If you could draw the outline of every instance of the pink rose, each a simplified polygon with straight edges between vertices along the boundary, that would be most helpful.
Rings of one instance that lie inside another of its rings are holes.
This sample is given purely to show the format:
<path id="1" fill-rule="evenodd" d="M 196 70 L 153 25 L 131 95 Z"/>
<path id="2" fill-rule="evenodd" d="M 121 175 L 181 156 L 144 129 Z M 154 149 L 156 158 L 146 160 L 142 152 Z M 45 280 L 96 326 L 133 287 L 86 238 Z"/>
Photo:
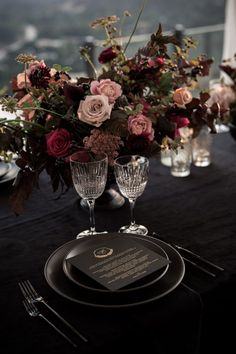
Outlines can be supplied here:
<path id="1" fill-rule="evenodd" d="M 31 85 L 31 84 L 27 75 L 24 71 L 23 73 L 19 73 L 17 76 L 17 87 L 18 89 L 22 89 L 26 87 L 30 87 Z"/>
<path id="2" fill-rule="evenodd" d="M 122 94 L 121 86 L 113 81 L 109 79 L 103 79 L 105 80 L 96 81 L 92 81 L 91 84 L 90 90 L 92 94 L 97 95 L 103 95 L 107 96 L 110 104 L 113 104 L 117 98 L 121 96 Z"/>
<path id="3" fill-rule="evenodd" d="M 154 137 L 154 129 L 152 128 L 152 124 L 151 120 L 144 115 L 143 114 L 139 114 L 135 116 L 129 116 L 128 121 L 128 130 L 130 134 L 133 134 L 139 136 L 141 135 L 146 137 L 149 141 L 153 141 Z"/>
<path id="4" fill-rule="evenodd" d="M 80 101 L 80 104 L 77 112 L 79 120 L 80 120 L 86 123 L 97 127 L 101 126 L 101 125 L 105 120 L 110 119 L 110 116 L 112 108 L 108 101 L 108 97 L 103 95 L 92 95 L 90 96 L 86 96 L 85 100 Z"/>
<path id="5" fill-rule="evenodd" d="M 59 128 L 54 131 L 51 132 L 46 135 L 47 148 L 47 152 L 49 156 L 50 155 L 54 157 L 63 157 L 67 155 L 71 143 L 71 139 L 70 134 L 66 129 L 62 128 Z"/>
<path id="6" fill-rule="evenodd" d="M 173 99 L 177 106 L 181 108 L 185 108 L 185 105 L 191 102 L 192 100 L 192 95 L 187 88 L 185 88 L 181 87 L 181 88 L 176 89 L 173 95 Z"/>
<path id="7" fill-rule="evenodd" d="M 153 59 L 149 58 L 148 61 L 148 67 L 152 68 L 153 67 L 161 66 L 165 63 L 164 58 L 160 57 L 158 57 Z"/>

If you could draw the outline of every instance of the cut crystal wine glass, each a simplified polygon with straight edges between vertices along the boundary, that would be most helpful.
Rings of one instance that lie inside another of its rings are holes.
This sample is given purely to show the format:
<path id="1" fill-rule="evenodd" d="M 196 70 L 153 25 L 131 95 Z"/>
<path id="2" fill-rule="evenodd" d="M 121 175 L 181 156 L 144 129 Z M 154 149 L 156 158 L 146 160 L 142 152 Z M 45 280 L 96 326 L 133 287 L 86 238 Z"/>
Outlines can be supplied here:
<path id="1" fill-rule="evenodd" d="M 70 156 L 70 166 L 72 174 L 72 178 L 74 186 L 79 196 L 87 202 L 89 208 L 90 218 L 90 228 L 81 232 L 77 235 L 77 239 L 78 238 L 99 233 L 101 233 L 96 231 L 95 224 L 95 218 L 94 211 L 95 201 L 104 191 L 107 179 L 108 161 L 107 155 L 104 153 L 96 154 L 82 148 Z"/>
<path id="2" fill-rule="evenodd" d="M 148 233 L 148 229 L 144 225 L 136 224 L 134 216 L 134 208 L 136 200 L 139 196 L 141 196 L 146 186 L 148 180 L 149 168 L 149 162 L 148 158 L 138 155 L 125 155 L 117 158 L 114 163 L 114 171 L 116 179 L 117 184 L 121 193 L 124 197 L 128 198 L 130 205 L 131 217 L 131 221 L 129 225 L 122 226 L 119 230 L 119 232 L 127 233 L 131 233 L 145 235 Z"/>

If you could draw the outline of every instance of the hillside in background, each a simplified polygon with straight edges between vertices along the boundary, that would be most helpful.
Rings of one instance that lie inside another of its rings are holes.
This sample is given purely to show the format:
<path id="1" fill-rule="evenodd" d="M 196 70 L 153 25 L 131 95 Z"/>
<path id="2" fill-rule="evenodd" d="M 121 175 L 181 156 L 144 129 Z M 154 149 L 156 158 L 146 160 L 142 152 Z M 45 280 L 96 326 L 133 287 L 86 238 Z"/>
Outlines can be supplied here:
<path id="1" fill-rule="evenodd" d="M 91 35 L 97 38 L 103 38 L 103 33 L 96 30 L 92 30 L 89 25 L 94 19 L 109 15 L 121 16 L 124 10 L 128 10 L 133 15 L 124 23 L 123 35 L 130 35 L 143 0 L 121 0 L 117 1 L 107 0 L 24 0 L 0 0 L 0 7 L 1 18 L 0 25 L 0 86 L 7 84 L 9 80 L 19 69 L 14 60 L 18 52 L 31 52 L 39 55 L 47 61 L 48 65 L 59 62 L 63 64 L 72 66 L 77 72 L 85 69 L 79 58 L 79 48 L 83 43 L 86 36 Z M 182 0 L 149 0 L 141 17 L 136 34 L 154 32 L 160 22 L 165 30 L 172 30 L 178 22 L 187 28 L 220 23 L 224 23 L 224 0 L 200 0 L 196 1 Z"/>

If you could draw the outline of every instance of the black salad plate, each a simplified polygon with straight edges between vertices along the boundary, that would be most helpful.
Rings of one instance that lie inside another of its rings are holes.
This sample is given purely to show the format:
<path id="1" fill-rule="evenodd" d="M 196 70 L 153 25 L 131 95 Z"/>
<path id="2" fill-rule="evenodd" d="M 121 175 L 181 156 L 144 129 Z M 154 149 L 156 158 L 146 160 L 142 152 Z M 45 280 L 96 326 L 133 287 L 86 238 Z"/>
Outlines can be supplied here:
<path id="1" fill-rule="evenodd" d="M 110 289 L 107 289 L 97 282 L 84 274 L 74 267 L 69 261 L 70 258 L 78 255 L 85 251 L 85 247 L 84 246 L 88 247 L 93 246 L 99 246 L 100 242 L 90 238 L 89 242 L 86 243 L 82 248 L 80 242 L 79 242 L 70 250 L 66 256 L 63 261 L 63 270 L 67 277 L 76 284 L 88 290 L 99 292 L 104 292 L 111 293 Z M 128 292 L 141 289 L 155 283 L 161 279 L 165 274 L 169 267 L 169 263 L 167 265 L 158 270 L 153 273 L 148 275 L 141 279 L 136 281 L 133 283 L 113 292 Z M 168 255 L 161 247 L 145 238 L 140 239 L 140 237 L 136 235 L 133 235 L 132 239 L 139 242 L 144 246 L 148 248 L 165 258 L 168 259 Z M 114 237 L 130 238 L 130 235 L 129 235 L 113 233 Z M 111 237 L 112 233 L 108 235 Z"/>
<path id="2" fill-rule="evenodd" d="M 180 254 L 171 246 L 163 241 L 150 236 L 146 236 L 130 234 L 125 235 L 137 241 L 154 250 L 155 245 L 163 249 L 170 261 L 169 267 L 163 276 L 156 282 L 140 289 L 133 291 L 123 292 L 117 291 L 101 292 L 90 290 L 71 281 L 66 275 L 63 270 L 63 263 L 65 258 L 70 251 L 79 244 L 82 249 L 86 250 L 91 242 L 99 243 L 108 238 L 121 237 L 125 234 L 115 233 L 109 233 L 107 234 L 101 234 L 94 236 L 90 236 L 80 239 L 73 240 L 62 245 L 51 254 L 46 262 L 44 269 L 45 278 L 49 286 L 57 293 L 71 301 L 86 305 L 95 307 L 118 308 L 135 306 L 145 304 L 163 297 L 173 291 L 181 282 L 184 276 L 185 268 L 183 260 Z"/>

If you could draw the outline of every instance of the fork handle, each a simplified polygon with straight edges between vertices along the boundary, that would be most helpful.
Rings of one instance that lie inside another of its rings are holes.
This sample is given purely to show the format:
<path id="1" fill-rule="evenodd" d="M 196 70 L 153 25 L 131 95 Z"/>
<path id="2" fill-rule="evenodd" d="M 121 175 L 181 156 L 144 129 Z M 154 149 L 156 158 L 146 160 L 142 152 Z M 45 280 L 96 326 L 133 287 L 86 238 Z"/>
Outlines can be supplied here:
<path id="1" fill-rule="evenodd" d="M 43 315 L 41 314 L 39 314 L 39 317 L 46 321 L 50 326 L 51 326 L 63 337 L 75 348 L 77 348 L 77 344 L 76 344 L 68 337 L 59 329 L 50 321 Z"/>
<path id="2" fill-rule="evenodd" d="M 85 337 L 79 332 L 69 323 L 58 313 L 49 305 L 48 305 L 46 301 L 42 300 L 39 302 L 41 302 L 52 312 L 68 327 L 78 336 L 85 342 L 88 342 L 88 339 Z"/>

